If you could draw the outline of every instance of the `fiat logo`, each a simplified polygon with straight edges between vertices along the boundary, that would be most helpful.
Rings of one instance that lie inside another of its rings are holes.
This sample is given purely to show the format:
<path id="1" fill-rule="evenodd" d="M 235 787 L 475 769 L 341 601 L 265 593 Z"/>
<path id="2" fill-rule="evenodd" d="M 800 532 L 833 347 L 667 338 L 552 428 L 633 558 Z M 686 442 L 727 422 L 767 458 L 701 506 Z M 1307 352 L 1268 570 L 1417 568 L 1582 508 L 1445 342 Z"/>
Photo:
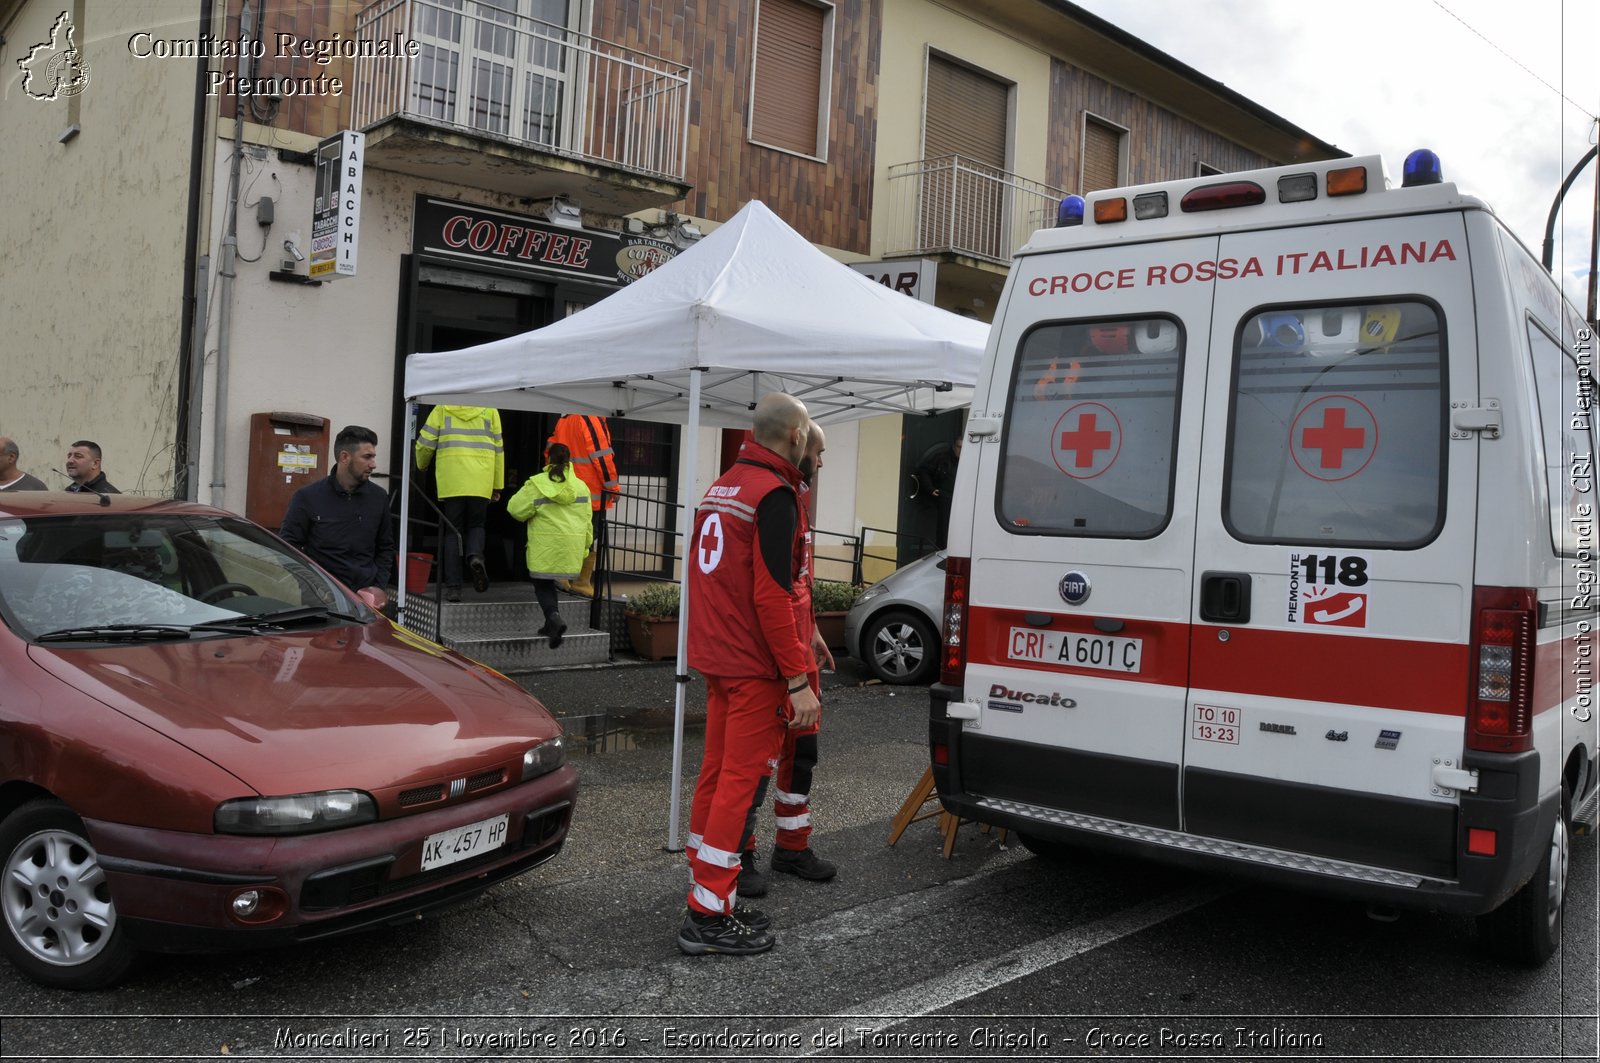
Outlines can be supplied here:
<path id="1" fill-rule="evenodd" d="M 1091 589 L 1089 578 L 1082 572 L 1075 571 L 1067 573 L 1060 581 L 1059 588 L 1060 597 L 1068 604 L 1075 606 L 1083 604 L 1090 597 Z"/>

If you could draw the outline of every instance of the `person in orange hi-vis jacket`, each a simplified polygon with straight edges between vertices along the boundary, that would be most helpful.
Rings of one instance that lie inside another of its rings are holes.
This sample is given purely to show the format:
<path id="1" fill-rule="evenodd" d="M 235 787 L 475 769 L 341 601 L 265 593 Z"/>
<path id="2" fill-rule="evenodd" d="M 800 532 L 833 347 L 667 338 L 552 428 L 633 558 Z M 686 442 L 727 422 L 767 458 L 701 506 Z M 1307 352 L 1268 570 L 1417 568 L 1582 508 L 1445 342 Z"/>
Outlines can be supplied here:
<path id="1" fill-rule="evenodd" d="M 559 419 L 548 441 L 565 445 L 571 456 L 572 467 L 587 486 L 591 502 L 595 551 L 601 548 L 607 511 L 614 506 L 620 489 L 620 480 L 609 428 L 605 417 L 568 414 Z M 596 552 L 591 552 L 585 560 L 576 580 L 557 583 L 561 589 L 587 597 L 594 597 L 592 579 L 596 562 Z"/>

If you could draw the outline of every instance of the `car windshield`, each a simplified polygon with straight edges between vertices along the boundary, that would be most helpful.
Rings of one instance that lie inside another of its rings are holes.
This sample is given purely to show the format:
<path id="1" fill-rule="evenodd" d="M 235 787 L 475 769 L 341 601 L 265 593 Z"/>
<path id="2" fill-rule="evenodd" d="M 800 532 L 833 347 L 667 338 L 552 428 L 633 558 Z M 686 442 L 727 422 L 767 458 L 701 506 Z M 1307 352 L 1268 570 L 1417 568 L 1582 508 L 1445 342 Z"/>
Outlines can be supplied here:
<path id="1" fill-rule="evenodd" d="M 357 600 L 262 528 L 238 518 L 135 513 L 101 515 L 14 517 L 0 518 L 0 613 L 24 637 L 56 641 L 190 637 L 196 632 L 247 632 L 269 626 L 370 618 L 370 612 Z"/>

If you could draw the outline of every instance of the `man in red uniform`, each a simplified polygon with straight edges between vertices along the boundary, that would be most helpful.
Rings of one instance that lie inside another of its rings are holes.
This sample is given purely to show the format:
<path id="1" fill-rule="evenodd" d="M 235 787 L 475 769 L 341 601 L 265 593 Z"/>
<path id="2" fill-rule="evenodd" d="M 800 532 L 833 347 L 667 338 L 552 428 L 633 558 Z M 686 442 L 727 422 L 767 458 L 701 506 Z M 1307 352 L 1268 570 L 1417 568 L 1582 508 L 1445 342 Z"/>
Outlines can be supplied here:
<path id="1" fill-rule="evenodd" d="M 688 664 L 702 673 L 708 686 L 705 750 L 692 804 L 688 844 L 691 878 L 687 911 L 677 939 L 684 953 L 754 954 L 770 949 L 774 941 L 766 915 L 738 905 L 736 888 L 747 817 L 761 777 L 772 769 L 785 727 L 804 729 L 816 723 L 821 706 L 808 678 L 814 665 L 807 641 L 795 624 L 795 584 L 805 559 L 797 498 L 802 479 L 798 466 L 808 439 L 808 415 L 803 403 L 779 392 L 762 398 L 755 410 L 751 436 L 733 466 L 712 485 L 697 511 L 688 558 Z"/>
<path id="2" fill-rule="evenodd" d="M 607 511 L 615 506 L 620 488 L 620 479 L 608 424 L 605 417 L 568 414 L 559 419 L 548 442 L 565 444 L 571 456 L 571 466 L 588 488 L 594 533 L 594 550 L 586 556 L 577 579 L 557 584 L 561 589 L 586 597 L 593 597 L 595 593 L 592 583 L 597 551 L 602 548 Z"/>
<path id="3" fill-rule="evenodd" d="M 808 845 L 812 829 L 808 797 L 818 757 L 819 722 L 805 729 L 787 729 L 782 738 L 775 779 L 774 806 L 776 833 L 771 869 L 817 882 L 831 880 L 837 872 L 836 865 L 818 856 Z M 802 477 L 799 517 L 804 552 L 803 567 L 796 582 L 795 617 L 797 631 L 807 633 L 813 658 L 808 677 L 813 690 L 820 697 L 820 668 L 834 669 L 835 661 L 817 626 L 811 605 L 814 570 L 812 533 L 806 498 L 824 461 L 825 431 L 813 421 L 809 426 L 808 444 L 799 464 Z M 760 807 L 764 802 L 767 779 L 761 780 L 747 820 L 738 885 L 741 894 L 753 898 L 765 895 L 769 884 L 757 868 L 755 826 Z"/>

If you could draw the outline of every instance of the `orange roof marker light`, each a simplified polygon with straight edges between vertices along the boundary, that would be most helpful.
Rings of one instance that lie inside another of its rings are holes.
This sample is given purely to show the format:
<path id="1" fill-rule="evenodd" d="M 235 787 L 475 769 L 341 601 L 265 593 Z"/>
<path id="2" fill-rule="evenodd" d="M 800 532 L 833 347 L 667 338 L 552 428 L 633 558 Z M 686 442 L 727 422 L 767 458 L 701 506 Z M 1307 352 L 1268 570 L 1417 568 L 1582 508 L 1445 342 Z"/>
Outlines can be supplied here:
<path id="1" fill-rule="evenodd" d="M 1364 194 L 1367 190 L 1367 173 L 1364 166 L 1358 166 L 1329 170 L 1326 175 L 1326 184 L 1327 194 L 1331 197 Z"/>
<path id="2" fill-rule="evenodd" d="M 1128 204 L 1126 198 L 1117 197 L 1097 201 L 1094 205 L 1094 219 L 1097 224 L 1102 224 L 1126 221 L 1128 216 Z"/>

